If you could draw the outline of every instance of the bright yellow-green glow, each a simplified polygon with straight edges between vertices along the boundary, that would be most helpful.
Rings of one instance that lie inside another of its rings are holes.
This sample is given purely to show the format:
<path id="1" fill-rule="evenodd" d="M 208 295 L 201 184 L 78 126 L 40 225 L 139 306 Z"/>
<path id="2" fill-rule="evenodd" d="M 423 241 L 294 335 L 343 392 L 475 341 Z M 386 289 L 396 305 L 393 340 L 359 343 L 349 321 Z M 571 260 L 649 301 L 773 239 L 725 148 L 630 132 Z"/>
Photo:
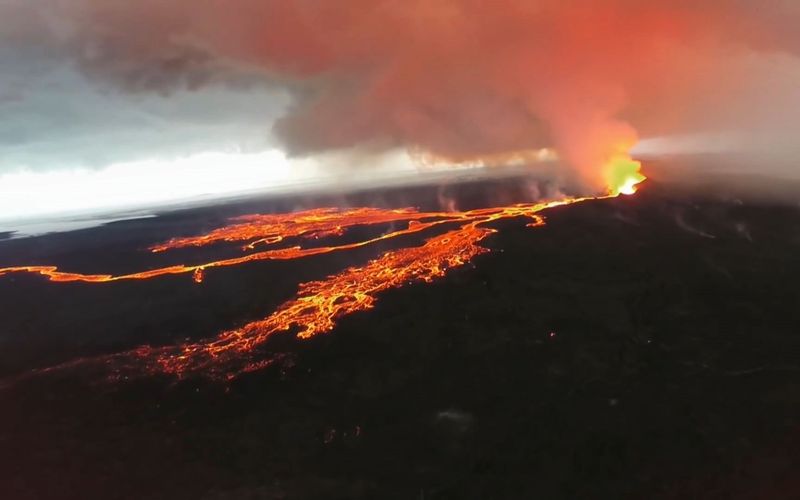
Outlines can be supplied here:
<path id="1" fill-rule="evenodd" d="M 606 164 L 605 174 L 609 195 L 616 196 L 621 194 L 628 195 L 633 195 L 637 190 L 637 185 L 647 178 L 640 172 L 641 166 L 640 162 L 634 160 L 626 153 L 618 153 L 612 157 L 610 161 Z"/>

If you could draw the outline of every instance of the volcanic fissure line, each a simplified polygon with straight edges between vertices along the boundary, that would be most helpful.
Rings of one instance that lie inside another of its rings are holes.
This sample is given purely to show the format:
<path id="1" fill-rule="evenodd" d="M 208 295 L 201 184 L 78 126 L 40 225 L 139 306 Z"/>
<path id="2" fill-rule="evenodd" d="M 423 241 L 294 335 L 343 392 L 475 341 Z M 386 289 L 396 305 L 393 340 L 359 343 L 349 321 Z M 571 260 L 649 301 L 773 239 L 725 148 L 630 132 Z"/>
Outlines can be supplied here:
<path id="1" fill-rule="evenodd" d="M 287 214 L 251 215 L 234 219 L 232 224 L 197 237 L 177 238 L 151 248 L 152 253 L 179 248 L 203 246 L 223 242 L 243 242 L 245 252 L 258 246 L 275 244 L 288 237 L 313 238 L 342 235 L 349 227 L 387 223 L 407 223 L 406 227 L 367 240 L 335 246 L 304 248 L 299 246 L 255 252 L 240 257 L 194 265 L 178 265 L 125 275 L 89 275 L 59 271 L 55 266 L 33 266 L 0 268 L 0 276 L 19 272 L 38 273 L 55 282 L 77 282 L 100 283 L 127 280 L 151 279 L 159 276 L 191 273 L 196 282 L 202 282 L 205 270 L 263 260 L 285 260 L 356 248 L 380 241 L 418 232 L 446 223 L 457 227 L 426 240 L 422 245 L 391 250 L 361 266 L 355 266 L 321 280 L 300 284 L 297 297 L 286 302 L 265 318 L 222 333 L 214 338 L 174 346 L 154 347 L 144 346 L 130 351 L 94 358 L 89 358 L 38 371 L 40 373 L 91 362 L 106 364 L 115 374 L 130 373 L 169 374 L 179 377 L 199 375 L 225 379 L 268 366 L 274 360 L 258 350 L 274 333 L 294 331 L 299 339 L 307 339 L 332 330 L 339 319 L 347 315 L 372 308 L 380 292 L 414 282 L 430 282 L 445 275 L 448 270 L 465 265 L 478 255 L 489 251 L 479 243 L 497 230 L 487 227 L 489 222 L 519 217 L 531 218 L 530 227 L 545 224 L 538 212 L 557 206 L 633 193 L 638 179 L 625 179 L 605 197 L 571 198 L 547 202 L 451 212 L 420 212 L 414 209 L 357 208 L 344 210 L 325 208 Z"/>

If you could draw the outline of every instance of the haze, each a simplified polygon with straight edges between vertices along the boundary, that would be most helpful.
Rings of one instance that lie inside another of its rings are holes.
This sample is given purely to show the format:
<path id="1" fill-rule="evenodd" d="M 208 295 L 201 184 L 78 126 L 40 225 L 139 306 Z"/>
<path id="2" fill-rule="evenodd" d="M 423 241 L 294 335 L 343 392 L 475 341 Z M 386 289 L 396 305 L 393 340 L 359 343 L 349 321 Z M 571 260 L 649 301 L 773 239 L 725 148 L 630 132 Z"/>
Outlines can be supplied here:
<path id="1" fill-rule="evenodd" d="M 558 178 L 590 194 L 603 191 L 609 159 L 632 150 L 642 158 L 702 154 L 720 169 L 787 177 L 797 176 L 797 134 L 800 130 L 800 5 L 791 0 L 762 3 L 735 0 L 577 1 L 467 0 L 429 1 L 351 0 L 336 2 L 264 0 L 195 1 L 56 0 L 2 0 L 0 6 L 0 212 L 6 220 L 123 206 L 142 206 L 204 196 L 216 196 L 338 178 L 351 156 L 362 180 L 385 168 L 386 153 L 400 152 L 422 164 L 490 166 L 513 159 L 529 159 L 542 148 L 554 148 L 562 162 Z M 413 177 L 416 173 L 404 166 L 398 172 Z M 325 169 L 339 169 L 336 175 L 320 173 Z M 311 171 L 293 165 L 316 164 Z"/>

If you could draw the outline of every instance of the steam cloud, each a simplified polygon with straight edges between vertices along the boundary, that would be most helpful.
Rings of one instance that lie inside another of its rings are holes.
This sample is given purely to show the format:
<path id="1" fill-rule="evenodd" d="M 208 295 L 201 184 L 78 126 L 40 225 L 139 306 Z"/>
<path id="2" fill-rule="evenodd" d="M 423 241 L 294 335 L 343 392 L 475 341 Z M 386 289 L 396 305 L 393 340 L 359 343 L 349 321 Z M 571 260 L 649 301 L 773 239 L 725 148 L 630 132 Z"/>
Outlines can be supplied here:
<path id="1" fill-rule="evenodd" d="M 276 124 L 276 133 L 290 153 L 301 154 L 356 147 L 382 149 L 401 147 L 436 157 L 460 160 L 520 153 L 552 145 L 586 185 L 595 189 L 603 184 L 602 164 L 633 146 L 639 137 L 732 131 L 770 135 L 778 129 L 795 136 L 800 126 L 800 30 L 800 4 L 795 0 L 752 1 L 742 0 L 376 0 L 44 0 L 0 6 L 16 28 L 11 37 L 34 37 L 74 60 L 85 73 L 132 91 L 168 92 L 179 87 L 197 88 L 212 83 L 247 84 L 247 76 L 259 72 L 292 92 L 294 105 Z"/>

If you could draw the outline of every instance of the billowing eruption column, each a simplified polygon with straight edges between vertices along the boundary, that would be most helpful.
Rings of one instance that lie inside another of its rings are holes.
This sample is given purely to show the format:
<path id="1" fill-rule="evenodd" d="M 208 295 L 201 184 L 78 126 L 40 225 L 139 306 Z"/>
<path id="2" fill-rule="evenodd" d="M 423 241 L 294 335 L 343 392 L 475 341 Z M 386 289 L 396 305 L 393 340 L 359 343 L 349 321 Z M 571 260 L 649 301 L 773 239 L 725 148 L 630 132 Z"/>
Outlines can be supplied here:
<path id="1" fill-rule="evenodd" d="M 177 87 L 197 88 L 214 81 L 248 86 L 256 73 L 291 91 L 295 102 L 275 127 L 287 150 L 297 155 L 352 147 L 382 149 L 399 147 L 450 160 L 469 160 L 527 153 L 540 147 L 555 147 L 566 168 L 594 192 L 601 192 L 632 167 L 624 156 L 640 134 L 658 134 L 707 124 L 711 116 L 727 116 L 727 123 L 753 115 L 745 109 L 737 115 L 728 112 L 748 88 L 753 94 L 755 75 L 747 75 L 734 63 L 755 54 L 796 53 L 800 43 L 794 27 L 800 19 L 800 10 L 792 0 L 763 3 L 734 0 L 574 0 L 339 0 L 169 0 L 48 0 L 22 3 L 8 15 L 60 49 L 71 54 L 85 73 L 128 90 L 168 92 Z"/>

